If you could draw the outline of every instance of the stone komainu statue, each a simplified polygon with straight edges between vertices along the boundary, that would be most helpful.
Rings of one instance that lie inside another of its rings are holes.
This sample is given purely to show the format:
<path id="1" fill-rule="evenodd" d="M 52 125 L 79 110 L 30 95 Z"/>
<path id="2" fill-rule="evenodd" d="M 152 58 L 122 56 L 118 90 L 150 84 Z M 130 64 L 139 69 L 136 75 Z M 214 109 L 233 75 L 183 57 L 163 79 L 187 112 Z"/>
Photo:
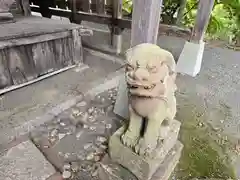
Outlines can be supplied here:
<path id="1" fill-rule="evenodd" d="M 12 15 L 16 15 L 27 16 L 31 15 L 31 11 L 29 3 L 29 0 L 0 0 L 0 23 L 6 23 L 13 22 L 14 16 Z"/>
<path id="2" fill-rule="evenodd" d="M 160 139 L 164 141 L 164 137 L 167 133 L 169 122 L 174 119 L 176 112 L 176 103 L 175 92 L 177 88 L 175 82 L 176 76 L 175 67 L 176 65 L 173 57 L 171 53 L 153 44 L 144 43 L 136 46 L 130 49 L 126 52 L 127 65 L 125 74 L 128 87 L 129 99 L 129 108 L 130 120 L 127 128 L 121 138 L 123 144 L 134 149 L 136 153 L 147 156 L 155 149 Z"/>

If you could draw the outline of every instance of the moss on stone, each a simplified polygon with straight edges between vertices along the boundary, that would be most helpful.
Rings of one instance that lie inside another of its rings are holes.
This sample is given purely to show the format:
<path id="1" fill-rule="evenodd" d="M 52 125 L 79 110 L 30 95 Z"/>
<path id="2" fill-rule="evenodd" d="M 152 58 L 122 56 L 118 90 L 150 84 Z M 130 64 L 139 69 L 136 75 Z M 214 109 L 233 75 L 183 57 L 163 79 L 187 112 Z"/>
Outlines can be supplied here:
<path id="1" fill-rule="evenodd" d="M 176 170 L 175 175 L 176 179 L 185 180 L 189 180 L 195 178 L 211 179 L 209 178 L 225 179 L 223 180 L 230 178 L 235 179 L 233 170 L 228 160 L 228 156 L 224 152 L 224 147 L 216 142 L 211 136 L 215 132 L 211 132 L 211 128 L 210 128 L 205 124 L 204 115 L 200 117 L 201 112 L 197 111 L 197 109 L 201 111 L 201 109 L 194 107 L 185 106 L 181 108 L 178 112 L 177 117 L 178 120 L 181 120 L 182 124 L 180 134 L 180 140 L 184 145 L 184 147 L 180 161 Z"/>

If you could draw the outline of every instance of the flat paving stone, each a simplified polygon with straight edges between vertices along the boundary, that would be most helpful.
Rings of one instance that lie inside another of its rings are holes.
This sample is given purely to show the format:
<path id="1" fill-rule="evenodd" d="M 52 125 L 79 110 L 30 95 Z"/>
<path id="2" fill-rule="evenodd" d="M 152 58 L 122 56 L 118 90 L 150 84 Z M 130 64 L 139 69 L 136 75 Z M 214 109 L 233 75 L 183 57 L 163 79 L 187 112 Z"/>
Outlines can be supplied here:
<path id="1" fill-rule="evenodd" d="M 96 165 L 107 152 L 107 145 L 108 139 L 118 128 L 122 126 L 122 121 L 113 114 L 113 104 L 116 98 L 116 89 L 110 89 L 94 96 L 85 96 L 74 106 L 60 114 L 55 119 L 40 126 L 37 131 L 31 133 L 32 140 L 39 149 L 58 171 L 63 173 L 66 165 L 70 165 L 70 170 L 74 178 L 82 180 L 91 180 L 95 178 L 96 174 Z"/>
<path id="2" fill-rule="evenodd" d="M 44 180 L 46 179 L 55 173 L 55 169 L 54 168 L 45 158 L 42 154 L 35 146 L 31 141 L 25 141 L 12 148 L 1 157 L 0 158 L 0 180 Z"/>

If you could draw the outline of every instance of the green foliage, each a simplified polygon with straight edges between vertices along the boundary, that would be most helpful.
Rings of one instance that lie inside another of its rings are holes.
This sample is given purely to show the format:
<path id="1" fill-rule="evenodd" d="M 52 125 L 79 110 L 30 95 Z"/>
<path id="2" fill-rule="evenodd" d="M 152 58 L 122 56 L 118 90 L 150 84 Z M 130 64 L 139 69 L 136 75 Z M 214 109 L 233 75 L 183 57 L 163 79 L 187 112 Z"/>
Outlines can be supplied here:
<path id="1" fill-rule="evenodd" d="M 207 30 L 208 36 L 214 39 L 218 39 L 227 40 L 231 43 L 240 35 L 240 0 L 216 0 L 210 20 L 209 25 Z M 186 9 L 185 8 L 186 13 L 183 20 L 184 21 L 184 25 L 188 27 L 193 27 L 194 25 L 197 10 L 197 6 L 193 6 L 197 3 L 197 0 L 188 0 L 187 4 Z"/>
<path id="2" fill-rule="evenodd" d="M 238 39 L 240 43 L 240 0 L 215 0 L 215 4 L 213 10 L 207 30 L 207 35 L 214 39 L 218 39 L 227 40 L 231 43 L 235 43 Z M 178 11 L 181 4 L 182 0 L 164 0 L 163 3 L 162 14 L 161 19 L 162 17 L 162 23 L 167 24 L 175 24 L 176 18 L 174 16 Z M 197 11 L 198 0 L 186 0 L 187 2 L 185 9 L 185 13 L 181 23 L 187 27 L 193 27 L 195 22 Z M 132 0 L 123 0 L 123 11 L 125 15 L 132 15 L 132 9 L 133 5 Z"/>
<path id="3" fill-rule="evenodd" d="M 130 15 L 132 12 L 133 4 L 132 0 L 123 0 L 123 13 L 126 15 Z"/>

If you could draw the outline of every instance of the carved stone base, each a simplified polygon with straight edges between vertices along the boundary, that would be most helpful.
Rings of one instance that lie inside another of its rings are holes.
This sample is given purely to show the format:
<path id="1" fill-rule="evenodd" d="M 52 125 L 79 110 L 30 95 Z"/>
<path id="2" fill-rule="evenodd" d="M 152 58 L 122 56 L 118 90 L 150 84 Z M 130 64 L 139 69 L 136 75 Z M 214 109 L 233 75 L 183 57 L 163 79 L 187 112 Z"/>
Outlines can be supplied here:
<path id="1" fill-rule="evenodd" d="M 176 144 L 179 130 L 180 128 L 180 122 L 175 120 L 174 119 L 170 125 L 170 128 L 167 136 L 163 142 L 159 143 L 158 147 L 156 149 L 151 155 L 151 157 L 143 157 L 133 152 L 133 150 L 123 145 L 120 139 L 120 137 L 124 131 L 124 127 L 120 128 L 110 139 L 109 144 L 109 153 L 112 160 L 113 161 L 120 164 L 126 168 L 130 171 L 140 180 L 146 180 L 151 179 L 152 176 L 157 170 L 162 163 L 169 152 L 174 146 Z"/>
<path id="2" fill-rule="evenodd" d="M 98 171 L 98 175 L 100 180 L 140 180 L 140 179 L 133 175 L 130 171 L 118 164 L 113 162 L 109 157 L 110 156 L 105 156 L 100 164 Z M 168 153 L 163 162 L 162 162 L 157 170 L 150 179 L 151 180 L 168 180 L 171 175 L 171 174 L 179 161 L 181 154 L 181 153 L 183 146 L 178 140 L 177 142 L 170 152 Z M 135 166 L 131 167 L 134 168 L 134 167 Z"/>

